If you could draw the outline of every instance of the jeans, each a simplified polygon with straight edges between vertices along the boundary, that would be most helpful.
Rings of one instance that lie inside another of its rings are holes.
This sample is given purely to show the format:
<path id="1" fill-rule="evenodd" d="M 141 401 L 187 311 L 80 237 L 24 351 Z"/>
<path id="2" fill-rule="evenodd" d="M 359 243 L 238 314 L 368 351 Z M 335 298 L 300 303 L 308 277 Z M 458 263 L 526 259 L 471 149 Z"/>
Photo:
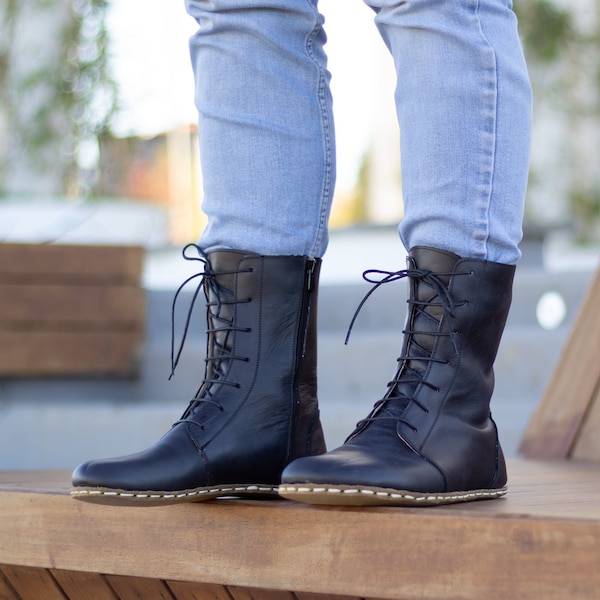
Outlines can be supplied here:
<path id="1" fill-rule="evenodd" d="M 199 243 L 207 250 L 218 248 L 243 249 L 263 254 L 324 256 L 328 241 L 327 223 L 335 184 L 335 137 L 323 23 L 316 0 L 186 0 L 187 10 L 200 27 L 189 43 L 195 77 L 204 190 L 204 207 L 209 223 Z M 452 251 L 462 256 L 513 264 L 519 259 L 531 133 L 531 90 L 510 0 L 364 0 L 375 12 L 375 22 L 395 61 L 397 79 L 395 98 L 400 129 L 404 215 L 398 230 L 405 248 L 423 245 Z"/>

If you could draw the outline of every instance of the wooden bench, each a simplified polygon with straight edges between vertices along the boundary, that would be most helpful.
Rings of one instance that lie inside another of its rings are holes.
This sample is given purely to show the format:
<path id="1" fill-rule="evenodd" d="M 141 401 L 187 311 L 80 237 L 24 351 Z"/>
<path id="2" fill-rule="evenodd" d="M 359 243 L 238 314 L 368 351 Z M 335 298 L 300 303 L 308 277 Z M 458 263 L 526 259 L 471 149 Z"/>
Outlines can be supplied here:
<path id="1" fill-rule="evenodd" d="M 69 474 L 64 472 L 4 473 L 0 478 L 0 599 L 34 600 L 175 599 L 254 600 L 330 600 L 331 595 L 389 599 L 438 598 L 562 600 L 600 597 L 600 466 L 593 463 L 517 461 L 510 464 L 511 486 L 507 498 L 431 508 L 372 508 L 364 509 L 316 508 L 285 501 L 220 500 L 207 503 L 140 508 L 99 506 L 76 501 L 68 496 Z"/>
<path id="2" fill-rule="evenodd" d="M 527 458 L 509 462 L 509 494 L 503 499 L 427 508 L 333 508 L 305 506 L 284 501 L 217 500 L 209 503 L 140 508 L 97 506 L 70 499 L 68 472 L 7 472 L 0 474 L 0 600 L 129 600 L 133 598 L 179 600 L 334 600 L 337 596 L 347 599 L 478 599 L 571 600 L 600 598 L 600 409 L 599 391 L 600 377 L 600 275 L 597 275 L 541 404 L 528 429 L 522 446 Z"/>
<path id="3" fill-rule="evenodd" d="M 121 376 L 135 374 L 145 328 L 145 298 L 141 283 L 144 248 L 131 246 L 92 246 L 41 244 L 14 244 L 0 243 L 0 377 L 111 375 Z"/>

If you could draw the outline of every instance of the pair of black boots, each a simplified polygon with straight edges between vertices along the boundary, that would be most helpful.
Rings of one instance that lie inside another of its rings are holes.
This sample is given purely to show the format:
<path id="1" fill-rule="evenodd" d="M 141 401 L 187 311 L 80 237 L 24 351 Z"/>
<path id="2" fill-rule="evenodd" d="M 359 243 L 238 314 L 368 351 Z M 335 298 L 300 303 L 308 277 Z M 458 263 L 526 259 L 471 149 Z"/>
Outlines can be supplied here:
<path id="1" fill-rule="evenodd" d="M 494 382 L 493 365 L 510 305 L 514 266 L 460 257 L 445 251 L 417 246 L 409 252 L 407 269 L 389 275 L 375 285 L 405 277 L 410 280 L 409 309 L 398 368 L 384 395 L 341 447 L 327 453 L 317 403 L 317 306 L 320 260 L 301 256 L 263 256 L 241 251 L 213 250 L 204 259 L 203 285 L 207 307 L 207 355 L 203 384 L 180 420 L 153 446 L 134 455 L 85 463 L 74 470 L 73 497 L 101 503 L 152 504 L 201 501 L 224 496 L 284 497 L 314 504 L 364 505 L 428 505 L 499 497 L 506 492 L 506 467 L 489 407 Z"/>

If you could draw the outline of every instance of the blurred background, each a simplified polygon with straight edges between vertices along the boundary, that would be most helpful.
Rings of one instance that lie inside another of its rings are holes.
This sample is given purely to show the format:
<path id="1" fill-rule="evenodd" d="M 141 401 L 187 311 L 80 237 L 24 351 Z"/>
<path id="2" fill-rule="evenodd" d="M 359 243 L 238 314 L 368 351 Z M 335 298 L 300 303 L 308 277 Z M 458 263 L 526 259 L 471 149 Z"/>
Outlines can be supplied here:
<path id="1" fill-rule="evenodd" d="M 206 223 L 201 208 L 202 190 L 188 41 L 196 26 L 179 1 L 155 0 L 0 0 L 0 244 L 141 245 L 145 257 L 140 284 L 145 294 L 144 335 L 136 371 L 125 376 L 71 375 L 0 376 L 0 468 L 70 468 L 86 458 L 134 451 L 156 439 L 177 418 L 201 380 L 204 350 L 202 321 L 190 337 L 175 379 L 168 383 L 172 292 L 194 270 L 180 258 L 180 246 L 197 239 Z M 531 413 L 539 401 L 598 262 L 600 243 L 600 10 L 600 0 L 514 0 L 535 94 L 535 128 L 521 267 L 516 278 L 514 306 L 498 361 L 498 384 L 493 408 L 509 455 L 517 454 L 519 439 Z M 325 14 L 338 146 L 338 182 L 331 219 L 332 239 L 323 272 L 320 355 L 321 397 L 329 445 L 337 445 L 378 398 L 392 374 L 404 315 L 403 290 L 383 290 L 364 309 L 349 347 L 342 346 L 346 327 L 366 288 L 359 275 L 367 268 L 402 269 L 404 254 L 394 228 L 402 216 L 402 192 L 397 127 L 393 102 L 394 74 L 392 62 L 372 22 L 372 12 L 359 0 L 320 0 L 321 13 Z M 0 329 L 7 324 L 0 313 Z M 340 370 L 348 376 L 340 383 Z"/>

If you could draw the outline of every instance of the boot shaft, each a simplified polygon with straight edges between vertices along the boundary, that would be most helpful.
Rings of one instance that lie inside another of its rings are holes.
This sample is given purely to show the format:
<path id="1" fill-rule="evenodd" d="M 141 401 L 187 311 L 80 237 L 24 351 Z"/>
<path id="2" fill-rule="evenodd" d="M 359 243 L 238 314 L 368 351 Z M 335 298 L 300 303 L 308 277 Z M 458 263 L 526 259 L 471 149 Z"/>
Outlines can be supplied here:
<path id="1" fill-rule="evenodd" d="M 410 281 L 409 310 L 405 325 L 403 346 L 396 373 L 383 397 L 342 446 L 322 456 L 303 458 L 289 465 L 283 473 L 281 493 L 286 497 L 312 503 L 366 505 L 426 505 L 498 497 L 506 493 L 506 470 L 495 424 L 491 418 L 489 406 L 493 385 L 493 365 L 509 309 L 514 266 L 463 258 L 448 252 L 431 248 L 415 248 L 409 253 L 408 269 L 396 272 L 366 271 L 363 277 L 375 285 L 359 305 L 352 324 L 366 299 L 381 285 L 407 277 Z"/>
<path id="2" fill-rule="evenodd" d="M 263 256 L 239 251 L 219 250 L 205 254 L 197 247 L 198 257 L 183 256 L 204 263 L 205 271 L 189 277 L 175 294 L 174 306 L 182 288 L 191 281 L 202 280 L 193 297 L 178 353 L 173 352 L 172 369 L 176 367 L 189 327 L 195 299 L 203 288 L 207 303 L 207 351 L 204 381 L 183 415 L 161 439 L 143 451 L 127 456 L 89 462 L 79 466 L 73 475 L 76 497 L 93 501 L 109 503 L 155 504 L 205 500 L 222 496 L 259 496 L 275 494 L 284 468 L 294 457 L 325 452 L 316 398 L 316 301 L 319 260 L 300 256 Z"/>
<path id="3" fill-rule="evenodd" d="M 514 266 L 473 259 L 464 259 L 452 253 L 430 248 L 413 248 L 409 254 L 408 270 L 388 275 L 385 281 L 392 281 L 401 277 L 409 277 L 409 309 L 405 325 L 402 353 L 398 360 L 398 368 L 383 399 L 377 402 L 373 410 L 346 441 L 351 444 L 380 446 L 379 439 L 396 439 L 412 453 L 434 466 L 445 482 L 442 489 L 457 490 L 503 486 L 506 481 L 506 471 L 495 424 L 490 416 L 490 401 L 494 385 L 493 366 L 510 306 Z M 384 454 L 391 453 L 387 460 L 394 460 L 394 443 L 380 451 Z M 471 463 L 464 457 L 477 457 Z M 477 465 L 473 470 L 463 465 Z"/>
<path id="4" fill-rule="evenodd" d="M 203 425 L 195 435 L 198 445 L 210 454 L 239 443 L 240 431 L 244 428 L 254 434 L 254 446 L 264 444 L 283 465 L 298 456 L 323 452 L 325 448 L 318 412 L 316 355 L 317 351 L 316 328 L 318 285 L 321 259 L 299 256 L 262 256 L 240 251 L 219 250 L 208 253 L 204 287 L 207 303 L 207 353 L 204 382 L 184 419 Z M 220 410 L 214 410 L 215 403 L 226 413 L 233 415 L 226 428 Z"/>
<path id="5" fill-rule="evenodd" d="M 432 387 L 447 387 L 447 382 L 435 381 L 436 372 L 445 370 L 446 365 L 454 370 L 468 362 L 468 369 L 473 379 L 470 385 L 486 388 L 486 395 L 493 392 L 493 367 L 508 314 L 512 297 L 512 285 L 515 267 L 476 259 L 463 259 L 452 253 L 426 248 L 411 249 L 408 259 L 409 270 L 414 273 L 409 282 L 409 308 L 400 365 L 391 394 L 403 393 L 409 396 L 417 391 L 418 381 L 428 381 Z"/>
<path id="6" fill-rule="evenodd" d="M 429 284 L 430 277 L 414 281 L 410 321 L 412 333 L 407 333 L 404 351 L 406 357 L 399 370 L 397 388 L 403 389 L 402 379 L 410 377 L 411 369 L 419 368 L 422 379 L 414 388 L 411 401 L 407 403 L 397 427 L 398 434 L 408 446 L 437 465 L 452 489 L 500 486 L 506 484 L 506 471 L 495 424 L 491 418 L 490 402 L 494 386 L 494 364 L 511 303 L 514 266 L 473 259 L 463 259 L 450 253 L 417 248 L 409 254 L 413 267 L 433 274 L 444 285 L 433 290 Z M 428 356 L 428 361 L 414 361 L 409 357 L 414 354 Z M 469 456 L 474 458 L 472 463 L 464 460 Z M 471 470 L 467 465 L 477 465 Z"/>

